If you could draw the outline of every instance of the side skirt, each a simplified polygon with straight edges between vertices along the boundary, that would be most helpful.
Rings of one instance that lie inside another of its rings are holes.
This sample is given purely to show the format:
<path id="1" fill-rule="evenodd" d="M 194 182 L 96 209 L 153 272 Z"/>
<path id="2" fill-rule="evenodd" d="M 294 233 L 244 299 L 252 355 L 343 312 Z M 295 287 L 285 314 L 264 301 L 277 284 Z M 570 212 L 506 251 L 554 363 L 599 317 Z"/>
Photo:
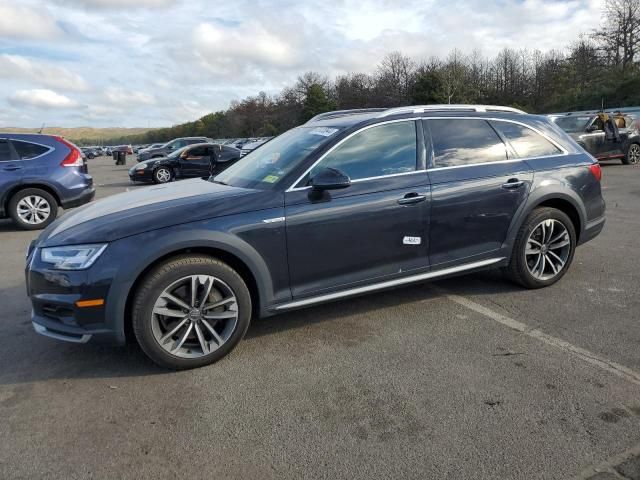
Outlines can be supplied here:
<path id="1" fill-rule="evenodd" d="M 317 296 L 296 300 L 275 306 L 275 311 L 282 311 L 311 305 L 367 293 L 393 287 L 442 277 L 490 266 L 499 263 L 505 259 L 505 257 L 498 257 L 470 263 L 448 268 L 382 282 Z"/>

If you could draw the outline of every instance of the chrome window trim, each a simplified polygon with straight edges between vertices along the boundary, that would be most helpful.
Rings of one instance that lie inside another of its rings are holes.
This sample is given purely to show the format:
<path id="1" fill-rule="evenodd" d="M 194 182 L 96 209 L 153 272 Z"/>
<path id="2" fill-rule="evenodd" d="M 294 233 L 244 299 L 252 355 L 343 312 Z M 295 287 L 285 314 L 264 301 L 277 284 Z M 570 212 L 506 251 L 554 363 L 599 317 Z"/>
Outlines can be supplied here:
<path id="1" fill-rule="evenodd" d="M 560 150 L 561 153 L 553 155 L 529 157 L 522 157 L 489 162 L 482 162 L 470 164 L 441 167 L 426 168 L 425 170 L 418 169 L 415 171 L 371 177 L 354 180 L 351 183 L 356 183 L 369 180 L 386 178 L 440 170 L 472 167 L 482 165 L 503 164 L 542 158 L 548 158 L 569 155 L 568 150 L 556 141 L 538 129 L 518 120 L 500 118 L 488 116 L 417 116 L 415 117 L 386 121 L 372 124 L 367 126 L 352 133 L 343 139 L 326 152 L 293 183 L 285 192 L 303 191 L 312 188 L 311 186 L 295 187 L 310 171 L 330 153 L 345 141 L 358 133 L 373 127 L 386 124 L 407 121 L 449 119 L 459 119 L 480 120 L 513 123 L 532 130 Z"/>
<path id="2" fill-rule="evenodd" d="M 368 129 L 387 124 L 403 122 L 415 122 L 418 118 L 405 118 L 401 119 L 398 119 L 375 123 L 364 127 L 351 133 L 337 143 L 326 152 L 317 160 L 301 175 L 297 178 L 285 192 L 302 191 L 312 188 L 311 186 L 295 187 L 308 173 L 328 155 L 343 143 L 354 136 Z M 416 171 L 404 172 L 394 174 L 384 175 L 353 180 L 352 183 L 375 179 L 419 173 L 426 171 L 417 169 L 418 152 L 416 148 Z M 418 133 L 416 127 L 416 142 Z"/>
<path id="3" fill-rule="evenodd" d="M 0 160 L 0 163 L 7 162 L 13 162 L 28 161 L 35 160 L 50 153 L 55 150 L 55 148 L 47 145 L 41 144 L 40 143 L 28 140 L 24 140 L 16 138 L 6 137 L 2 139 L 13 143 L 14 141 L 17 142 L 29 143 L 43 147 L 47 149 L 47 151 L 35 157 L 25 159 L 21 158 L 14 160 Z M 15 150 L 15 145 L 14 148 Z M 16 152 L 17 154 L 17 149 Z"/>

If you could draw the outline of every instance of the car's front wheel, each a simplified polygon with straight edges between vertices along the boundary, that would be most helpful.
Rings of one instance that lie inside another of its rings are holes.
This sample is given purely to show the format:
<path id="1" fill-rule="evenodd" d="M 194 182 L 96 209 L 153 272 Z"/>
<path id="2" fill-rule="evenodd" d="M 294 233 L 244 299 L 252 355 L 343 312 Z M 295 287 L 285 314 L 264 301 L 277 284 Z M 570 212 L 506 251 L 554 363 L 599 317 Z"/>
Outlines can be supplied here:
<path id="1" fill-rule="evenodd" d="M 56 199 L 49 193 L 43 190 L 36 188 L 27 188 L 14 194 L 9 203 L 9 213 L 14 223 L 23 229 L 28 230 L 34 230 L 43 229 L 55 220 L 57 215 L 58 207 Z"/>
<path id="2" fill-rule="evenodd" d="M 166 183 L 171 181 L 172 177 L 172 173 L 170 169 L 166 167 L 161 167 L 156 169 L 153 174 L 153 178 L 155 183 L 160 184 Z"/>
<path id="3" fill-rule="evenodd" d="M 640 164 L 640 144 L 632 143 L 629 148 L 626 155 L 622 160 L 624 164 L 629 165 L 636 165 Z"/>
<path id="4" fill-rule="evenodd" d="M 554 208 L 542 207 L 534 210 L 520 228 L 515 241 L 509 265 L 506 269 L 507 276 L 517 283 L 527 288 L 539 288 L 551 285 L 558 281 L 567 271 L 573 259 L 576 245 L 576 235 L 574 226 L 571 220 L 564 212 Z"/>
<path id="5" fill-rule="evenodd" d="M 135 295 L 132 313 L 133 328 L 137 340 L 144 352 L 157 364 L 172 369 L 187 369 L 211 364 L 226 356 L 242 339 L 250 323 L 252 304 L 248 288 L 240 275 L 226 264 L 212 257 L 200 255 L 183 255 L 172 259 L 155 268 L 144 278 Z"/>

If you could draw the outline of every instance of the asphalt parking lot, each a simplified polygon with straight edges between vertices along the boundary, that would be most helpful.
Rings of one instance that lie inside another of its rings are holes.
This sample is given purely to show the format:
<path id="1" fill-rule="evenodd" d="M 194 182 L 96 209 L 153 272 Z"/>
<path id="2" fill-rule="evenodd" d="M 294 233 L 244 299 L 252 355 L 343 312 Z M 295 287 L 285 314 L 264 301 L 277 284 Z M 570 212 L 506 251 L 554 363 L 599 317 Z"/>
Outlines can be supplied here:
<path id="1" fill-rule="evenodd" d="M 313 478 L 554 479 L 559 478 L 640 479 L 640 285 L 638 243 L 640 236 L 640 169 L 614 164 L 604 166 L 604 189 L 609 218 L 603 234 L 578 250 L 572 268 L 559 284 L 541 291 L 525 291 L 507 282 L 497 273 L 489 272 L 360 297 L 254 322 L 242 344 L 227 358 L 210 367 L 179 373 L 157 369 L 135 345 L 116 349 L 65 344 L 39 336 L 32 331 L 23 275 L 25 247 L 37 233 L 16 231 L 9 221 L 0 221 L 0 304 L 5 312 L 0 318 L 0 479 L 9 478 Z M 104 158 L 89 162 L 101 198 L 132 187 L 125 170 Z"/>

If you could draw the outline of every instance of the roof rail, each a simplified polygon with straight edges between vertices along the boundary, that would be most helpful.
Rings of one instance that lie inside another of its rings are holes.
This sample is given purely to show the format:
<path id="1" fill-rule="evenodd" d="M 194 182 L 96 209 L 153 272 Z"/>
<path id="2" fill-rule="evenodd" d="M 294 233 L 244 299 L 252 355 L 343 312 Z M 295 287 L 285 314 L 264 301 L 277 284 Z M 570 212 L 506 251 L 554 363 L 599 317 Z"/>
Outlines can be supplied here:
<path id="1" fill-rule="evenodd" d="M 412 113 L 421 113 L 437 111 L 482 112 L 500 112 L 526 114 L 524 111 L 510 107 L 487 105 L 446 104 L 436 104 L 432 105 L 408 106 L 402 107 L 398 107 L 384 110 L 377 116 L 378 118 L 401 114 Z"/>
<path id="2" fill-rule="evenodd" d="M 335 118 L 356 114 L 375 113 L 383 112 L 388 109 L 382 108 L 364 108 L 360 109 L 341 110 L 322 113 L 315 116 L 306 122 L 307 124 L 326 119 Z"/>

